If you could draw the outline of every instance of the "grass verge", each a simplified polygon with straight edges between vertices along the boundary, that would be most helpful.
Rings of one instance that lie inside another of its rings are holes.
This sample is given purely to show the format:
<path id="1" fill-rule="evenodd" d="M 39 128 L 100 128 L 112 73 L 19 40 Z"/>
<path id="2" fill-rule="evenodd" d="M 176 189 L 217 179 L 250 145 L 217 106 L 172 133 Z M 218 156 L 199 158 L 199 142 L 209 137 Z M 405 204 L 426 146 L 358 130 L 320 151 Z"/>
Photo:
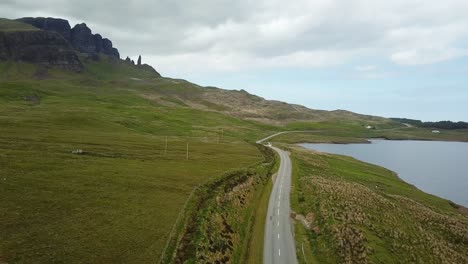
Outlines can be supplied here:
<path id="1" fill-rule="evenodd" d="M 260 197 L 265 196 L 265 185 L 270 177 L 274 162 L 274 154 L 270 149 L 257 144 L 264 156 L 264 160 L 256 165 L 244 170 L 240 170 L 230 173 L 201 186 L 197 189 L 185 212 L 182 220 L 178 224 L 177 233 L 172 240 L 163 258 L 163 263 L 215 263 L 219 262 L 244 263 L 248 257 L 252 237 L 251 233 L 261 227 L 255 225 L 256 219 L 262 220 L 257 214 Z"/>
<path id="2" fill-rule="evenodd" d="M 246 263 L 257 264 L 263 263 L 263 251 L 264 239 L 265 223 L 267 216 L 268 210 L 268 206 L 270 195 L 273 187 L 274 181 L 273 183 L 274 178 L 270 177 L 263 189 L 259 192 L 255 211 L 254 216 L 255 217 L 252 229 L 249 247 L 248 248 L 248 255 L 246 259 Z M 279 166 L 279 161 L 276 151 L 275 154 L 275 164 L 272 169 L 273 172 L 278 170 Z"/>
<path id="3" fill-rule="evenodd" d="M 298 147 L 291 147 L 293 164 L 293 187 L 291 197 L 293 210 L 307 217 L 310 226 L 296 237 L 296 244 L 301 244 L 305 238 L 310 245 L 304 249 L 319 263 L 409 263 L 413 262 L 428 263 L 466 263 L 468 259 L 468 218 L 455 209 L 447 200 L 425 193 L 402 181 L 392 172 L 384 168 L 359 161 L 349 157 L 312 152 Z M 298 251 L 298 255 L 303 253 Z"/>

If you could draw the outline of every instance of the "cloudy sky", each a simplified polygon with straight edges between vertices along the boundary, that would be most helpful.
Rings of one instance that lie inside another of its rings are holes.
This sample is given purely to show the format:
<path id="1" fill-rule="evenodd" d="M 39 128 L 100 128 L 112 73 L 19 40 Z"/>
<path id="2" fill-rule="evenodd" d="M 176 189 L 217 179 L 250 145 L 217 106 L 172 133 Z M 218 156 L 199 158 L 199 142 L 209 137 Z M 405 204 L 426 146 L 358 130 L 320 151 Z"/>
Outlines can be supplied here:
<path id="1" fill-rule="evenodd" d="M 142 55 L 144 62 L 151 64 L 165 76 L 187 79 L 195 83 L 231 89 L 243 89 L 267 98 L 302 104 L 317 109 L 345 109 L 357 112 L 391 117 L 395 116 L 431 120 L 468 120 L 468 0 L 288 0 L 123 0 L 0 0 L 0 16 L 10 18 L 29 16 L 49 16 L 67 18 L 71 23 L 86 22 L 93 30 L 112 40 L 123 57 Z"/>

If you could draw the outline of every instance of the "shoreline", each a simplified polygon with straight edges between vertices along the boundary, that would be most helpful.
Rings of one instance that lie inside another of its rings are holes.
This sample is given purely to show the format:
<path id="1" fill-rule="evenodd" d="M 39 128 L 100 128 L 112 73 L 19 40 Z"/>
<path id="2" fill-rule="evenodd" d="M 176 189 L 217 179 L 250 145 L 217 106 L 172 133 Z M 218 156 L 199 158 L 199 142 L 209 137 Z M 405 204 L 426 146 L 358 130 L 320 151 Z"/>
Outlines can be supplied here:
<path id="1" fill-rule="evenodd" d="M 333 144 L 340 145 L 359 144 L 372 144 L 372 140 L 393 141 L 410 141 L 431 142 L 444 142 L 444 143 L 448 142 L 459 143 L 463 143 L 468 144 L 468 142 L 466 141 L 445 140 L 433 139 L 394 139 L 383 137 L 378 137 L 374 138 L 361 138 L 367 142 L 357 141 L 342 142 L 336 141 L 319 142 L 307 141 L 303 142 L 291 143 L 296 145 L 303 144 Z"/>
<path id="2" fill-rule="evenodd" d="M 400 177 L 399 173 L 391 169 L 384 166 L 363 160 L 349 155 L 333 153 L 321 151 L 315 149 L 311 149 L 304 146 L 301 144 L 328 144 L 339 145 L 362 144 L 373 144 L 370 140 L 368 143 L 363 143 L 359 142 L 355 143 L 322 143 L 324 142 L 318 143 L 300 143 L 292 144 L 303 149 L 323 154 L 343 156 L 352 158 L 362 162 L 383 168 L 389 171 L 399 180 L 426 194 L 434 196 L 447 201 L 453 208 L 464 215 L 468 215 L 468 205 L 463 205 L 453 201 L 448 198 L 443 197 L 426 191 L 420 188 L 414 184 L 407 181 Z M 435 141 L 433 140 L 411 140 L 414 141 L 420 141 L 424 142 L 431 141 Z M 405 140 L 388 140 L 390 141 L 407 141 Z M 456 142 L 459 143 L 468 143 L 468 142 Z M 448 142 L 446 141 L 437 141 L 440 142 Z M 388 139 L 378 139 L 381 140 L 386 140 Z"/>

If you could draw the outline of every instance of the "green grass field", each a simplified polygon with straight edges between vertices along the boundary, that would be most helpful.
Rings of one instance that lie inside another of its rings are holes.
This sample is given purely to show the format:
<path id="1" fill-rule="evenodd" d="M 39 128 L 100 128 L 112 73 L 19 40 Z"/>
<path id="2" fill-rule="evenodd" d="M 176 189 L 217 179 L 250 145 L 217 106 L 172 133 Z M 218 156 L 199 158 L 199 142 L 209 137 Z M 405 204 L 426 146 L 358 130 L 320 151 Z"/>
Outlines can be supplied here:
<path id="1" fill-rule="evenodd" d="M 40 30 L 30 25 L 12 20 L 7 19 L 3 18 L 0 18 L 0 32 L 9 32 L 28 31 L 35 31 Z"/>
<path id="2" fill-rule="evenodd" d="M 361 162 L 349 157 L 314 152 L 290 145 L 293 163 L 293 186 L 291 200 L 293 210 L 311 219 L 311 225 L 309 230 L 299 223 L 296 224 L 296 243 L 298 247 L 298 256 L 301 263 L 466 263 L 468 259 L 468 218 L 446 200 L 423 192 L 399 179 L 394 173 L 381 167 Z M 301 248 L 305 244 L 303 255 Z"/>
<path id="3" fill-rule="evenodd" d="M 3 63 L 0 80 L 0 191 L 3 201 L 0 205 L 0 262 L 15 263 L 148 263 L 157 262 L 176 217 L 194 187 L 233 169 L 245 168 L 263 159 L 256 147 L 246 141 L 268 132 L 260 131 L 263 126 L 213 112 L 161 105 L 139 95 L 161 80 L 153 80 L 144 72 L 112 64 L 90 65 L 88 73 L 77 75 L 52 70 L 47 80 L 34 80 L 35 66 Z M 132 81 L 130 77 L 149 80 L 144 84 Z M 84 155 L 71 154 L 74 149 L 83 149 Z M 186 160 L 187 141 L 189 145 L 189 160 Z"/>

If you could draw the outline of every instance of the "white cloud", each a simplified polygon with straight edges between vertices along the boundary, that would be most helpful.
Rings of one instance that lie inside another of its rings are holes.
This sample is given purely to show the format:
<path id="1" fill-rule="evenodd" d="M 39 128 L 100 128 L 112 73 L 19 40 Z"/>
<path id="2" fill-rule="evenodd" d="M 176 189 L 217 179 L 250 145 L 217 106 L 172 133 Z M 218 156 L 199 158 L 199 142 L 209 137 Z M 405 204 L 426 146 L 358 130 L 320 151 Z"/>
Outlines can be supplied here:
<path id="1" fill-rule="evenodd" d="M 358 72 L 368 72 L 375 71 L 377 68 L 377 66 L 373 65 L 360 65 L 362 66 L 357 66 L 356 69 Z"/>
<path id="2" fill-rule="evenodd" d="M 351 74 L 351 78 L 356 79 L 379 79 L 386 78 L 392 75 L 393 75 L 393 73 L 380 69 L 375 65 L 360 65 L 356 67 L 355 68 L 355 73 Z"/>
<path id="3" fill-rule="evenodd" d="M 404 65 L 431 64 L 467 55 L 468 39 L 468 0 L 395 0 L 391 1 L 377 0 L 291 0 L 287 2 L 276 0 L 237 0 L 186 0 L 182 1 L 152 0 L 131 1 L 121 0 L 109 1 L 73 0 L 69 1 L 57 0 L 4 0 L 0 5 L 0 16 L 12 18 L 31 15 L 35 16 L 44 15 L 58 16 L 70 19 L 74 22 L 86 22 L 94 31 L 111 38 L 123 56 L 140 54 L 162 72 L 206 71 L 210 70 L 225 71 L 241 71 L 245 69 L 281 67 L 324 67 L 343 63 L 363 57 L 370 56 Z M 358 71 L 376 70 L 363 66 Z"/>
<path id="4" fill-rule="evenodd" d="M 212 72 L 233 72 L 241 70 L 263 69 L 274 68 L 287 68 L 292 67 L 309 68 L 326 67 L 334 65 L 343 64 L 352 57 L 352 54 L 347 54 L 338 52 L 324 51 L 297 52 L 279 56 L 269 57 L 256 56 L 251 54 L 230 52 L 224 53 L 216 51 L 205 53 L 192 53 L 176 54 L 168 56 L 149 56 L 145 57 L 146 61 L 153 65 L 157 65 L 165 69 L 165 73 L 171 75 L 179 75 L 183 66 L 185 72 L 203 72 L 207 73 Z"/>
<path id="5" fill-rule="evenodd" d="M 391 60 L 399 64 L 412 65 L 431 64 L 452 59 L 455 58 L 468 55 L 467 50 L 448 48 L 435 49 L 433 48 L 420 48 L 411 50 L 396 52 L 391 55 Z"/>

